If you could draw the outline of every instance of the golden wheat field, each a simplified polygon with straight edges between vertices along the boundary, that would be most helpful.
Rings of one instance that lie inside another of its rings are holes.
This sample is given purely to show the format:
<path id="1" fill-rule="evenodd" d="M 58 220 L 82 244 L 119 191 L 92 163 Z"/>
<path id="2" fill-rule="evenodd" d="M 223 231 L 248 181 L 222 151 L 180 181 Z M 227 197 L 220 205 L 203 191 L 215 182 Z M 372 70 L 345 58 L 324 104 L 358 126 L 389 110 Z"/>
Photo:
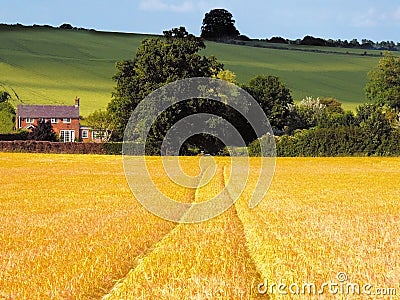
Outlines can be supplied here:
<path id="1" fill-rule="evenodd" d="M 238 201 L 223 214 L 204 222 L 192 224 L 173 223 L 155 216 L 142 207 L 132 194 L 125 178 L 121 157 L 91 155 L 11 154 L 0 153 L 0 299 L 276 299 L 390 299 L 400 296 L 400 158 L 278 158 L 274 177 L 269 191 L 257 207 L 250 209 L 248 205 L 260 166 L 257 159 L 251 159 L 251 171 L 245 190 Z M 148 158 L 148 169 L 156 186 L 165 194 L 181 202 L 201 202 L 221 192 L 222 197 L 229 198 L 232 191 L 224 190 L 225 183 L 230 179 L 229 158 L 216 158 L 217 165 L 213 179 L 206 185 L 198 189 L 181 187 L 170 180 L 164 171 L 159 158 Z M 181 158 L 181 165 L 185 172 L 193 176 L 200 174 L 199 157 Z"/>

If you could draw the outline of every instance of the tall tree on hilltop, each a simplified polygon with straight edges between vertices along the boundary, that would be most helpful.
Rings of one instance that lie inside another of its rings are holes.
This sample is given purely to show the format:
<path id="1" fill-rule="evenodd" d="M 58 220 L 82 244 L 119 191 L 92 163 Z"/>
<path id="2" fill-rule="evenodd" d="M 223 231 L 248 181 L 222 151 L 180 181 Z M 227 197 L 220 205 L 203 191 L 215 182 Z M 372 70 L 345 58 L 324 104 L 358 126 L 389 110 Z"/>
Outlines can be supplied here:
<path id="1" fill-rule="evenodd" d="M 220 40 L 226 38 L 235 38 L 240 35 L 239 31 L 236 29 L 232 14 L 228 11 L 224 9 L 214 9 L 209 12 L 205 14 L 202 25 L 201 30 L 201 37 L 208 40 Z"/>

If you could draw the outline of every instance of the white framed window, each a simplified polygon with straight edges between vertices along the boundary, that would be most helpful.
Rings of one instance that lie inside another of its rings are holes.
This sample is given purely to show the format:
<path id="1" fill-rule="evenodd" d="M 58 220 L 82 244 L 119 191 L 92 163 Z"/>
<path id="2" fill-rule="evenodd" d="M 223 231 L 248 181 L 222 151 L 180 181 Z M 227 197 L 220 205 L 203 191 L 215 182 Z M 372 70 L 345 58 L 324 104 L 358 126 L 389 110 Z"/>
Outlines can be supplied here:
<path id="1" fill-rule="evenodd" d="M 74 142 L 75 140 L 75 131 L 71 130 L 61 130 L 60 133 L 60 141 L 63 142 Z"/>
<path id="2" fill-rule="evenodd" d="M 51 123 L 54 124 L 58 123 L 58 118 L 51 118 Z"/>
<path id="3" fill-rule="evenodd" d="M 63 123 L 71 123 L 71 118 L 63 118 Z"/>
<path id="4" fill-rule="evenodd" d="M 82 130 L 82 139 L 87 139 L 89 137 L 88 130 Z"/>
<path id="5" fill-rule="evenodd" d="M 27 118 L 25 119 L 26 123 L 31 124 L 35 123 L 34 122 L 34 119 L 32 118 Z"/>
<path id="6" fill-rule="evenodd" d="M 92 131 L 92 138 L 93 140 L 98 139 L 102 139 L 106 137 L 106 135 L 107 137 L 106 132 L 100 131 Z"/>

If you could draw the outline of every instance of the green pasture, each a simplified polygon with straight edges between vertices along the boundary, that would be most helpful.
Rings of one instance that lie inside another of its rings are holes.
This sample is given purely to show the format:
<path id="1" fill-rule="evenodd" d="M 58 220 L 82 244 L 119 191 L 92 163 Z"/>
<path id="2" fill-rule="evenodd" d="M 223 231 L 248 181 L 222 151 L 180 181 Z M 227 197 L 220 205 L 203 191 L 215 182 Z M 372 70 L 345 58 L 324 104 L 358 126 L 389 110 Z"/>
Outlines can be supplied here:
<path id="1" fill-rule="evenodd" d="M 96 109 L 105 107 L 110 100 L 114 84 L 111 78 L 115 72 L 115 61 L 132 58 L 141 40 L 149 36 L 136 34 L 110 33 L 87 31 L 71 31 L 46 28 L 3 28 L 0 32 L 0 85 L 11 93 L 16 92 L 22 103 L 60 104 L 73 104 L 75 96 L 81 97 L 81 113 L 84 117 Z M 367 79 L 366 74 L 378 61 L 379 57 L 318 53 L 277 49 L 272 49 L 213 43 L 209 42 L 203 53 L 207 55 L 214 55 L 225 64 L 225 68 L 235 71 L 240 84 L 259 74 L 268 74 L 280 76 L 290 89 L 295 100 L 300 100 L 306 96 L 334 97 L 343 102 L 345 108 L 350 109 L 365 101 L 363 89 Z"/>
<path id="2" fill-rule="evenodd" d="M 96 109 L 105 107 L 110 100 L 114 84 L 112 77 L 115 72 L 115 61 L 133 57 L 136 49 L 145 35 L 106 33 L 35 28 L 15 30 L 0 31 L 0 84 L 10 92 L 14 89 L 23 103 L 60 104 L 73 104 L 75 96 L 79 96 L 81 100 L 81 114 L 85 116 Z"/>
<path id="3" fill-rule="evenodd" d="M 297 101 L 309 96 L 319 97 L 334 97 L 343 102 L 346 109 L 353 109 L 358 105 L 365 102 L 364 89 L 367 79 L 367 72 L 378 63 L 379 57 L 362 56 L 354 55 L 317 53 L 288 50 L 259 48 L 255 47 L 209 43 L 205 53 L 210 54 L 214 54 L 224 62 L 225 66 L 236 73 L 239 81 L 243 82 L 258 74 L 267 74 L 279 76 L 285 82 L 292 92 L 293 98 Z"/>

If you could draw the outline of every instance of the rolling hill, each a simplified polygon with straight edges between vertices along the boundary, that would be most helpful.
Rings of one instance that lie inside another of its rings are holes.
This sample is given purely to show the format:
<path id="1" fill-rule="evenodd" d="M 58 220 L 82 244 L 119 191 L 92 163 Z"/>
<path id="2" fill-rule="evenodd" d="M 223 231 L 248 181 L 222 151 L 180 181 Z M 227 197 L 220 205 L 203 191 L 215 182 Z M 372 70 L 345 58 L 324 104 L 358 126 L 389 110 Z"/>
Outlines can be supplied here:
<path id="1" fill-rule="evenodd" d="M 92 31 L 61 30 L 52 28 L 38 27 L 19 28 L 15 27 L 2 27 L 0 31 L 0 88 L 4 88 L 11 93 L 16 92 L 23 103 L 62 104 L 72 103 L 76 95 L 81 98 L 81 114 L 84 116 L 99 108 L 104 108 L 110 100 L 114 84 L 112 77 L 115 72 L 115 61 L 132 58 L 141 41 L 149 36 L 137 34 L 96 32 Z M 238 81 L 242 83 L 259 74 L 268 74 L 280 76 L 290 89 L 295 100 L 300 100 L 306 96 L 315 96 L 334 97 L 343 102 L 346 109 L 353 109 L 357 105 L 365 101 L 363 89 L 367 79 L 366 74 L 378 61 L 378 57 L 355 55 L 346 55 L 342 53 L 319 53 L 281 49 L 273 49 L 208 42 L 203 54 L 216 56 L 229 69 L 236 73 Z"/>

